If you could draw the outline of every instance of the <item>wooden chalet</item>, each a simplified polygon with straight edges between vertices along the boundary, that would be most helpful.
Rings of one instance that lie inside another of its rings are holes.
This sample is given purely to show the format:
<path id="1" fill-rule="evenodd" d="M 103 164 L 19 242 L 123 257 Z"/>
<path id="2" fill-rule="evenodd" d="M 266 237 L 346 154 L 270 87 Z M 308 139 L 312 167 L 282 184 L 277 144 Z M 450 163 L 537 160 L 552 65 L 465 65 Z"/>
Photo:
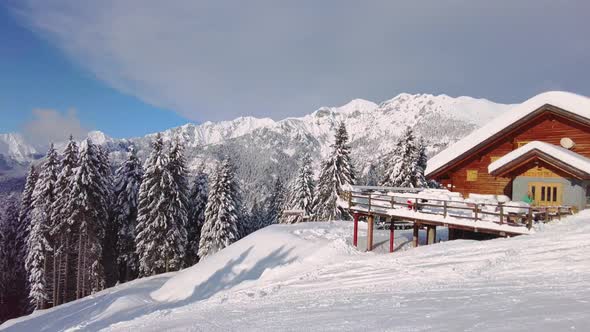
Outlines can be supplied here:
<path id="1" fill-rule="evenodd" d="M 502 195 L 508 196 L 514 201 L 524 200 L 528 197 L 532 198 L 534 206 L 555 206 L 566 205 L 581 209 L 586 208 L 590 197 L 590 98 L 565 92 L 548 92 L 536 96 L 510 110 L 435 156 L 428 161 L 426 176 L 439 182 L 450 191 L 460 192 L 466 198 L 470 193 Z"/>

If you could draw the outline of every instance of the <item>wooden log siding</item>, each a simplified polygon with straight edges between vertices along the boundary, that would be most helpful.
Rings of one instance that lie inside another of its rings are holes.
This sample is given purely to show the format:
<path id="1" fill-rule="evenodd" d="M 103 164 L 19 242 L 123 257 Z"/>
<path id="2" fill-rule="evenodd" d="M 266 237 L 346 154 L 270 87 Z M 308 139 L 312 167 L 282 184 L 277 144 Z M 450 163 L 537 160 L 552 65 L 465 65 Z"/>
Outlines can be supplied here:
<path id="1" fill-rule="evenodd" d="M 551 106 L 545 106 L 544 110 L 528 120 L 511 129 L 501 133 L 498 137 L 472 151 L 465 154 L 460 161 L 451 164 L 429 176 L 445 185 L 452 184 L 451 191 L 459 192 L 466 197 L 469 193 L 488 194 L 504 194 L 512 197 L 512 177 L 495 177 L 489 174 L 487 169 L 493 158 L 501 157 L 517 148 L 518 142 L 541 141 L 559 146 L 561 138 L 570 137 L 576 144 L 572 151 L 590 158 L 590 127 L 587 120 L 585 124 L 577 119 L 564 115 Z M 468 170 L 477 170 L 477 181 L 467 181 L 467 174 Z M 517 200 L 521 198 L 513 198 Z"/>

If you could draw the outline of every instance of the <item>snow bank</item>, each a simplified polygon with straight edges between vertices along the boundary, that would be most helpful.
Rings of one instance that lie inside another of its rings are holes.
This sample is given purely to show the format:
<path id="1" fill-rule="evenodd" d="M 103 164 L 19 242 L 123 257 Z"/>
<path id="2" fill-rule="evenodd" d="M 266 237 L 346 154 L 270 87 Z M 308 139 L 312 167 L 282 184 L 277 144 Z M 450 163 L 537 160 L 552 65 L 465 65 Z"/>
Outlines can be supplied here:
<path id="1" fill-rule="evenodd" d="M 590 254 L 590 210 L 547 224 L 543 230 L 529 236 L 485 241 L 451 241 L 388 254 L 362 253 L 350 247 L 351 222 L 339 222 L 273 226 L 255 233 L 191 268 L 180 272 L 137 280 L 52 309 L 39 311 L 30 316 L 9 321 L 0 327 L 4 331 L 162 331 L 166 330 L 243 331 L 296 331 L 322 330 L 345 331 L 372 330 L 433 331 L 493 331 L 586 330 L 590 323 Z M 411 231 L 408 238 L 396 238 L 396 247 L 411 241 Z M 365 229 L 361 223 L 360 241 L 365 237 Z M 387 245 L 386 238 L 375 241 Z"/>
<path id="2" fill-rule="evenodd" d="M 162 302 L 171 302 L 189 299 L 195 301 L 207 298 L 221 291 L 236 287 L 247 287 L 250 281 L 267 282 L 307 269 L 313 268 L 315 264 L 324 264 L 324 258 L 337 256 L 341 254 L 346 255 L 350 254 L 350 249 L 344 242 L 350 234 L 334 223 L 308 223 L 291 226 L 287 225 L 274 225 L 265 228 L 237 242 L 215 255 L 209 256 L 193 267 L 183 270 L 177 274 L 151 295 L 154 300 Z"/>
<path id="3" fill-rule="evenodd" d="M 427 176 L 485 141 L 512 124 L 522 119 L 544 105 L 549 104 L 560 108 L 580 116 L 590 119 L 590 99 L 586 97 L 571 93 L 558 91 L 552 91 L 537 95 L 510 110 L 493 120 L 483 127 L 470 134 L 433 157 L 428 162 L 426 172 Z"/>

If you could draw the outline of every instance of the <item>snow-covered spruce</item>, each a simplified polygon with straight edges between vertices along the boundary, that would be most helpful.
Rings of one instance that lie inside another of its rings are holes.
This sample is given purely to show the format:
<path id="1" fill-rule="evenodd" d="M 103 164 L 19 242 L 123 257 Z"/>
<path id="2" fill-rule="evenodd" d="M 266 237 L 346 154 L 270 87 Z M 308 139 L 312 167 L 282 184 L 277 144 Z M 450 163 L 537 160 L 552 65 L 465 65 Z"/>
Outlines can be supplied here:
<path id="1" fill-rule="evenodd" d="M 301 210 L 305 216 L 311 216 L 313 213 L 313 207 L 315 184 L 313 177 L 313 172 L 311 166 L 311 159 L 310 155 L 306 153 L 303 156 L 300 167 L 291 183 L 289 187 L 288 202 L 286 205 L 287 209 L 292 210 Z M 287 216 L 282 216 L 281 223 L 297 223 L 302 221 L 302 215 L 289 215 Z"/>
<path id="2" fill-rule="evenodd" d="M 246 214 L 245 218 L 246 222 L 246 225 L 248 229 L 246 233 L 248 234 L 256 231 L 267 226 L 265 220 L 266 216 L 266 212 L 262 204 L 255 198 L 249 210 Z"/>
<path id="3" fill-rule="evenodd" d="M 139 260 L 139 270 L 140 276 L 147 276 L 180 269 L 182 261 L 186 236 L 182 234 L 183 226 L 173 219 L 174 207 L 172 201 L 176 198 L 172 191 L 176 189 L 173 177 L 169 168 L 169 158 L 165 151 L 162 137 L 157 135 L 152 145 L 152 150 L 144 166 L 144 174 L 139 192 L 138 214 L 136 232 L 136 250 Z"/>
<path id="4" fill-rule="evenodd" d="M 26 237 L 27 239 L 31 219 L 31 215 L 34 204 L 33 195 L 35 188 L 39 175 L 35 166 L 31 165 L 28 172 L 24 189 L 21 195 L 21 202 L 19 214 L 19 233 L 22 238 L 23 243 L 26 242 Z M 21 255 L 26 256 L 26 251 L 24 247 Z"/>
<path id="5" fill-rule="evenodd" d="M 228 246 L 239 239 L 238 223 L 240 219 L 241 205 L 237 183 L 235 179 L 235 172 L 234 167 L 230 160 L 226 157 L 217 167 L 211 179 L 210 189 L 205 214 L 205 222 L 202 229 L 199 250 L 199 257 L 204 258 L 209 255 L 211 255 Z"/>
<path id="6" fill-rule="evenodd" d="M 119 281 L 124 282 L 137 278 L 139 265 L 135 244 L 135 233 L 137 222 L 138 196 L 143 174 L 142 166 L 137 156 L 135 149 L 131 146 L 127 159 L 116 171 L 115 175 L 114 194 L 115 200 L 113 210 L 113 218 L 117 225 L 118 230 L 117 247 L 117 262 L 119 266 Z"/>
<path id="7" fill-rule="evenodd" d="M 424 175 L 427 160 L 425 152 L 425 146 L 424 141 L 415 137 L 412 129 L 409 126 L 400 137 L 392 151 L 384 157 L 386 160 L 384 172 L 380 185 L 394 187 L 408 187 L 412 188 L 423 187 L 427 187 L 428 183 Z"/>
<path id="8" fill-rule="evenodd" d="M 52 275 L 52 302 L 54 306 L 66 302 L 75 298 L 73 292 L 75 288 L 75 284 L 70 274 L 71 270 L 71 265 L 74 260 L 75 250 L 72 246 L 72 231 L 68 219 L 69 217 L 68 204 L 71 197 L 70 191 L 75 169 L 79 166 L 79 150 L 77 144 L 70 135 L 70 139 L 62 154 L 58 175 L 54 190 L 55 198 L 51 211 L 52 226 L 49 232 L 49 241 L 53 248 Z"/>
<path id="9" fill-rule="evenodd" d="M 22 253 L 24 243 L 20 233 L 21 229 L 19 221 L 19 199 L 17 194 L 12 194 L 3 200 L 3 204 L 0 208 L 0 311 L 0 322 L 10 318 L 19 316 L 26 312 L 27 304 L 24 300 L 27 296 L 26 291 L 26 274 L 24 270 L 24 265 Z"/>
<path id="10" fill-rule="evenodd" d="M 286 190 L 280 178 L 277 178 L 274 183 L 272 191 L 271 190 L 270 195 L 267 199 L 265 204 L 266 212 L 264 219 L 264 223 L 263 227 L 273 224 L 275 224 L 279 222 L 282 216 L 282 212 L 284 208 L 285 202 Z"/>
<path id="11" fill-rule="evenodd" d="M 345 218 L 346 214 L 337 204 L 338 195 L 344 185 L 354 184 L 355 178 L 355 174 L 350 155 L 351 151 L 348 141 L 348 134 L 344 123 L 340 122 L 335 135 L 335 141 L 332 147 L 332 151 L 327 160 L 323 161 L 317 190 L 314 215 L 316 220 L 336 220 Z"/>
<path id="12" fill-rule="evenodd" d="M 52 293 L 51 284 L 51 278 L 52 247 L 48 239 L 50 230 L 52 225 L 51 219 L 53 202 L 55 201 L 54 190 L 57 178 L 59 163 L 57 153 L 54 148 L 53 144 L 51 144 L 44 163 L 41 168 L 37 182 L 32 196 L 33 208 L 31 212 L 31 219 L 29 232 L 26 245 L 27 255 L 25 262 L 25 267 L 27 271 L 29 287 L 29 297 L 33 309 L 45 309 Z"/>
<path id="13" fill-rule="evenodd" d="M 77 251 L 76 259 L 75 294 L 76 298 L 80 298 L 103 289 L 105 285 L 103 265 L 101 261 L 102 255 L 102 243 L 105 231 L 105 224 L 108 219 L 109 193 L 109 184 L 105 178 L 104 161 L 100 149 L 88 138 L 82 143 L 80 153 L 80 165 L 76 168 L 72 178 L 67 208 L 68 222 L 75 235 L 73 239 L 73 249 Z"/>
<path id="14" fill-rule="evenodd" d="M 189 197 L 189 213 L 187 223 L 187 247 L 185 255 L 185 263 L 187 266 L 191 266 L 198 262 L 198 255 L 199 243 L 201 235 L 201 229 L 205 221 L 205 213 L 208 195 L 208 177 L 204 170 L 204 163 L 198 168 Z"/>
<path id="15" fill-rule="evenodd" d="M 178 135 L 171 143 L 169 154 L 169 161 L 167 166 L 171 175 L 171 197 L 170 206 L 171 222 L 167 231 L 167 235 L 172 245 L 174 254 L 171 255 L 178 255 L 179 259 L 184 258 L 186 254 L 187 234 L 187 230 L 189 207 L 188 203 L 189 189 L 187 176 L 186 163 L 184 155 L 184 147 Z M 182 261 L 178 263 L 180 268 L 185 263 Z"/>

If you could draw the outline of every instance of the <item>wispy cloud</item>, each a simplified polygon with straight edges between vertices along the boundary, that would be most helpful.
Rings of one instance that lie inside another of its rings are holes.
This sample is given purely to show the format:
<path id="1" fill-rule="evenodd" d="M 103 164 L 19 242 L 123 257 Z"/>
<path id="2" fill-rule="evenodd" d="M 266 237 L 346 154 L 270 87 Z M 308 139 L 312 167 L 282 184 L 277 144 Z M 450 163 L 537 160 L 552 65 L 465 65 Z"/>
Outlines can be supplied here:
<path id="1" fill-rule="evenodd" d="M 219 120 L 247 114 L 277 118 L 305 113 L 320 105 L 341 104 L 357 96 L 379 101 L 405 91 L 480 96 L 503 102 L 519 102 L 534 93 L 539 81 L 552 80 L 581 93 L 590 93 L 584 78 L 590 74 L 590 50 L 571 41 L 586 40 L 585 32 L 590 30 L 587 16 L 590 6 L 588 1 L 572 1 L 565 4 L 547 0 L 480 2 L 459 0 L 402 2 L 385 0 L 365 1 L 279 1 L 107 0 L 100 1 L 24 0 L 15 10 L 29 25 L 52 41 L 78 63 L 111 86 L 157 106 L 175 110 L 183 116 L 196 120 Z"/>
<path id="2" fill-rule="evenodd" d="M 64 113 L 51 109 L 36 109 L 32 111 L 33 117 L 23 125 L 22 132 L 27 141 L 40 149 L 44 149 L 51 143 L 65 141 L 71 135 L 78 139 L 85 137 L 89 130 L 84 127 L 78 118 L 75 110 L 71 109 Z"/>

